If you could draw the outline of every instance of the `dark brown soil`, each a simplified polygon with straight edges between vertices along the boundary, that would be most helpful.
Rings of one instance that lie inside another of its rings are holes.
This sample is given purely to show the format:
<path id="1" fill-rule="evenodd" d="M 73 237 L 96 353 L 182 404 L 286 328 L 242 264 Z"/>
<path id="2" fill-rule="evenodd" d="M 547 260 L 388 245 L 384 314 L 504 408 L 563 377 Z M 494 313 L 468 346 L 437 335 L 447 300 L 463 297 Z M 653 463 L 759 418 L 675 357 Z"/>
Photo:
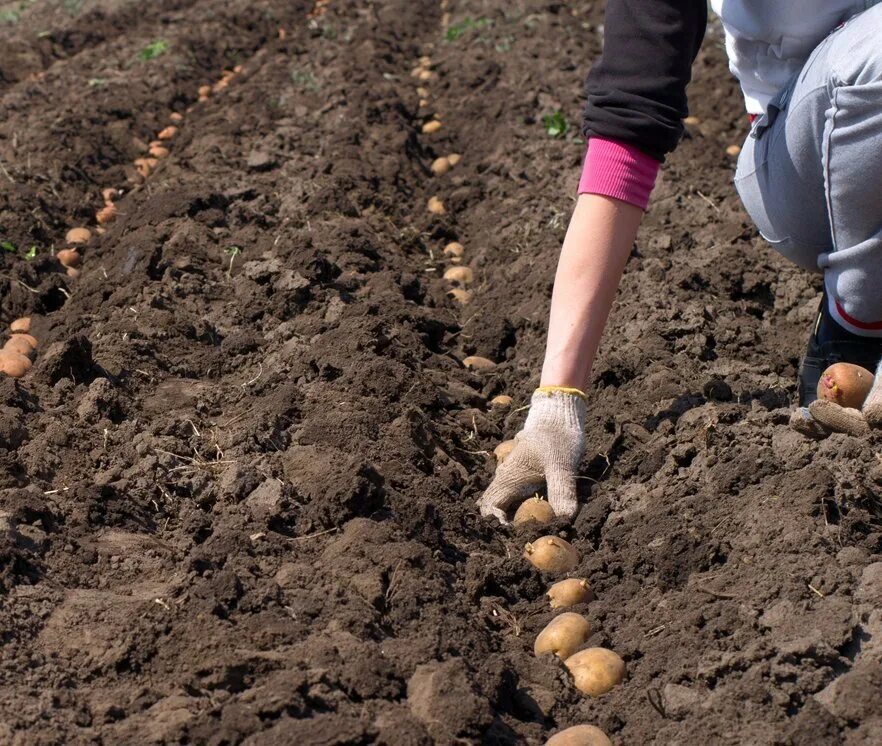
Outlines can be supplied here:
<path id="1" fill-rule="evenodd" d="M 691 108 L 700 121 L 666 167 L 625 277 L 592 384 L 582 510 L 572 527 L 558 527 L 577 547 L 597 597 L 582 609 L 596 629 L 591 642 L 616 649 L 629 664 L 625 684 L 598 701 L 580 697 L 559 664 L 532 656 L 533 636 L 553 616 L 542 597 L 548 583 L 519 557 L 532 534 L 480 521 L 474 503 L 493 473 L 492 447 L 517 432 L 539 370 L 550 286 L 583 152 L 577 134 L 582 76 L 601 46 L 602 4 L 589 2 L 453 0 L 449 26 L 437 1 L 330 2 L 324 15 L 308 21 L 312 2 L 285 0 L 75 0 L 63 3 L 4 2 L 0 38 L 0 237 L 17 250 L 0 252 L 0 321 L 31 313 L 40 354 L 25 378 L 0 383 L 0 742 L 14 744 L 368 744 L 539 743 L 562 726 L 595 722 L 619 744 L 877 744 L 882 742 L 882 510 L 878 445 L 842 436 L 811 443 L 786 428 L 797 362 L 817 300 L 817 285 L 758 242 L 730 184 L 733 164 L 724 148 L 745 136 L 739 94 L 726 72 L 717 28 L 696 66 Z M 120 188 L 119 219 L 86 249 L 81 276 L 68 279 L 54 257 L 68 227 L 90 223 L 105 187 Z M 138 189 L 126 182 L 140 145 L 191 105 L 168 157 Z M 447 296 L 442 246 L 456 239 L 475 274 L 472 301 L 463 307 Z M 435 61 L 429 107 L 420 109 L 412 69 L 423 54 Z M 199 104 L 195 91 L 238 63 L 244 68 L 228 89 Z M 547 136 L 541 118 L 560 108 L 573 126 L 564 140 Z M 462 162 L 440 179 L 428 170 L 434 156 L 460 152 Z M 471 373 L 459 361 L 473 353 L 499 362 L 490 372 Z M 489 398 L 504 391 L 517 402 L 509 414 L 490 410 Z M 420 126 L 437 110 L 441 132 L 423 136 Z M 425 202 L 437 193 L 448 214 L 432 217 Z M 152 60 L 142 52 L 159 39 L 169 46 Z"/>

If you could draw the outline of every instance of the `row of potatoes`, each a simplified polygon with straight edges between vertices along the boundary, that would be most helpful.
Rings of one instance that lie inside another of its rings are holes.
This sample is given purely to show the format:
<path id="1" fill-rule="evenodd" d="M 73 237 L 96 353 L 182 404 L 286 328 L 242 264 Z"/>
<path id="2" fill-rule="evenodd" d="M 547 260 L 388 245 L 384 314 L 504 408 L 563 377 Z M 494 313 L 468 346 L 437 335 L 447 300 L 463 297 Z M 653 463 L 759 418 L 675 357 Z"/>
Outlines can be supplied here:
<path id="1" fill-rule="evenodd" d="M 116 219 L 118 211 L 114 201 L 120 193 L 116 188 L 106 188 L 102 190 L 102 206 L 94 213 L 95 225 L 93 229 L 83 226 L 70 228 L 65 235 L 65 247 L 56 252 L 56 257 L 70 278 L 77 278 L 82 260 L 82 252 L 92 240 L 93 234 L 104 234 L 107 225 Z M 9 331 L 13 333 L 0 351 L 0 373 L 17 378 L 24 376 L 30 369 L 36 352 L 37 340 L 27 333 L 30 328 L 30 316 L 14 320 Z M 170 123 L 156 134 L 156 139 L 147 144 L 141 143 L 140 147 L 146 150 L 147 155 L 134 160 L 132 173 L 128 181 L 134 185 L 143 182 L 156 167 L 161 159 L 169 155 L 169 146 L 178 133 L 178 126 L 185 116 L 177 111 L 169 114 Z M 207 101 L 212 94 L 225 89 L 237 74 L 241 72 L 242 66 L 238 65 L 231 70 L 224 70 L 219 80 L 212 85 L 201 86 L 198 90 L 198 102 Z"/>
<path id="2" fill-rule="evenodd" d="M 538 635 L 533 646 L 536 656 L 552 654 L 561 659 L 572 676 L 575 687 L 588 696 L 602 696 L 622 681 L 625 674 L 625 662 L 613 651 L 598 646 L 579 650 L 590 636 L 591 626 L 585 617 L 575 612 L 564 611 L 553 619 Z M 568 574 L 578 565 L 578 553 L 568 542 L 556 536 L 545 536 L 525 546 L 524 556 L 538 569 L 550 574 Z M 474 279 L 473 270 L 461 264 L 465 250 L 460 242 L 450 242 L 444 249 L 444 256 L 453 264 L 444 272 L 444 279 L 455 286 L 448 292 L 458 303 L 465 304 L 471 299 L 468 286 Z M 552 609 L 564 609 L 586 602 L 592 595 L 587 579 L 567 578 L 552 584 L 547 593 Z M 585 724 L 568 728 L 554 735 L 546 742 L 546 746 L 612 746 L 610 739 L 596 726 Z M 530 522 L 546 523 L 554 518 L 548 502 L 537 498 L 523 502 L 513 519 L 515 524 Z M 429 85 L 436 77 L 430 56 L 422 56 L 410 74 L 418 81 L 419 106 L 422 111 L 429 108 Z M 452 154 L 434 159 L 430 169 L 437 176 L 442 177 L 461 161 L 460 154 Z M 496 366 L 492 360 L 471 355 L 462 362 L 468 369 L 483 370 Z M 422 126 L 422 134 L 429 135 L 439 132 L 443 125 L 438 115 L 432 115 Z M 427 210 L 434 215 L 446 215 L 446 208 L 441 197 L 433 196 L 427 202 Z M 508 408 L 512 402 L 510 397 L 501 394 L 490 403 L 495 407 Z M 497 449 L 497 458 L 502 462 L 514 442 L 507 442 Z"/>

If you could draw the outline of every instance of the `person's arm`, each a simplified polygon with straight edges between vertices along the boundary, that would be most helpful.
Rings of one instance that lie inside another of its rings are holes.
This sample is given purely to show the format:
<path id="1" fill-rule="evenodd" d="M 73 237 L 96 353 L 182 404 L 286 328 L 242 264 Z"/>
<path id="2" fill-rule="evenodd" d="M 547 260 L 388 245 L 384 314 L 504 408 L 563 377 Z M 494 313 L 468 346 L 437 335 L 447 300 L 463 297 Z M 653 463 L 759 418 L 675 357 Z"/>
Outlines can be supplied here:
<path id="1" fill-rule="evenodd" d="M 623 270 L 636 236 L 643 214 L 640 207 L 604 195 L 582 194 L 578 199 L 563 245 L 555 277 L 545 358 L 540 383 L 541 387 L 558 386 L 584 390 L 589 379 L 592 365 Z"/>
<path id="2" fill-rule="evenodd" d="M 578 202 L 562 249 L 553 294 L 546 355 L 540 385 L 532 396 L 529 414 L 512 452 L 497 470 L 493 481 L 479 501 L 481 513 L 506 522 L 509 507 L 547 485 L 548 501 L 557 517 L 573 518 L 578 508 L 576 476 L 585 445 L 586 387 L 598 345 L 660 163 L 676 145 L 682 133 L 682 119 L 686 114 L 686 91 L 692 63 L 704 35 L 707 13 L 706 0 L 607 0 L 604 49 L 601 61 L 593 68 L 586 83 L 587 103 L 582 130 L 589 142 Z"/>

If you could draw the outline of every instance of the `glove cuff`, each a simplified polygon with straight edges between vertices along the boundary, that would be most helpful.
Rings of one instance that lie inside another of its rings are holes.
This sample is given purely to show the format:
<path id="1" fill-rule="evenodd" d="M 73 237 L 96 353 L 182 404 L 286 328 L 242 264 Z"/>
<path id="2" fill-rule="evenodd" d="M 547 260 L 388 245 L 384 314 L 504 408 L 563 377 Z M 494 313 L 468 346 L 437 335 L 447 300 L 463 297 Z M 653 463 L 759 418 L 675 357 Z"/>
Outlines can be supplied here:
<path id="1" fill-rule="evenodd" d="M 581 433 L 584 429 L 586 416 L 586 405 L 584 395 L 581 391 L 549 387 L 545 387 L 536 390 L 533 394 L 529 413 L 523 429 L 526 431 L 550 427 L 558 429 L 574 430 Z"/>

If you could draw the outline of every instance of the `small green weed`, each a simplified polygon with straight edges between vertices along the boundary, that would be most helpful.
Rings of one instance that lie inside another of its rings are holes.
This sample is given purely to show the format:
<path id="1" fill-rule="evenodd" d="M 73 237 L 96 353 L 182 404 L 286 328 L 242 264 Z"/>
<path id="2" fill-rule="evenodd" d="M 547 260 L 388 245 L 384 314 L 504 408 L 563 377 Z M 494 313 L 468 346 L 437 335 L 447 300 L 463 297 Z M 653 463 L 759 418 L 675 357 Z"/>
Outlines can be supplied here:
<path id="1" fill-rule="evenodd" d="M 0 242 L 0 248 L 7 252 L 16 254 L 29 261 L 36 257 L 38 249 L 35 245 L 32 246 L 26 250 L 20 250 L 10 241 L 7 240 Z"/>
<path id="2" fill-rule="evenodd" d="M 291 76 L 292 80 L 296 86 L 313 91 L 318 90 L 319 86 L 313 73 L 309 70 L 303 70 L 294 68 L 291 72 Z"/>
<path id="3" fill-rule="evenodd" d="M 491 19 L 485 18 L 472 19 L 471 17 L 465 17 L 463 20 L 449 26 L 445 33 L 444 39 L 448 42 L 452 42 L 460 39 L 463 35 L 469 31 L 482 29 L 490 26 L 494 23 Z"/>
<path id="4" fill-rule="evenodd" d="M 157 58 L 165 53 L 169 49 L 170 45 L 168 41 L 164 39 L 157 39 L 149 44 L 137 54 L 140 60 L 149 61 Z"/>
<path id="5" fill-rule="evenodd" d="M 230 279 L 235 259 L 242 251 L 241 247 L 237 246 L 230 246 L 224 249 L 224 251 L 230 258 L 229 266 L 226 274 L 228 279 Z"/>
<path id="6" fill-rule="evenodd" d="M 556 138 L 561 138 L 565 136 L 569 129 L 569 125 L 562 111 L 558 110 L 551 114 L 547 114 L 542 117 L 542 122 L 547 134 L 551 137 Z"/>

